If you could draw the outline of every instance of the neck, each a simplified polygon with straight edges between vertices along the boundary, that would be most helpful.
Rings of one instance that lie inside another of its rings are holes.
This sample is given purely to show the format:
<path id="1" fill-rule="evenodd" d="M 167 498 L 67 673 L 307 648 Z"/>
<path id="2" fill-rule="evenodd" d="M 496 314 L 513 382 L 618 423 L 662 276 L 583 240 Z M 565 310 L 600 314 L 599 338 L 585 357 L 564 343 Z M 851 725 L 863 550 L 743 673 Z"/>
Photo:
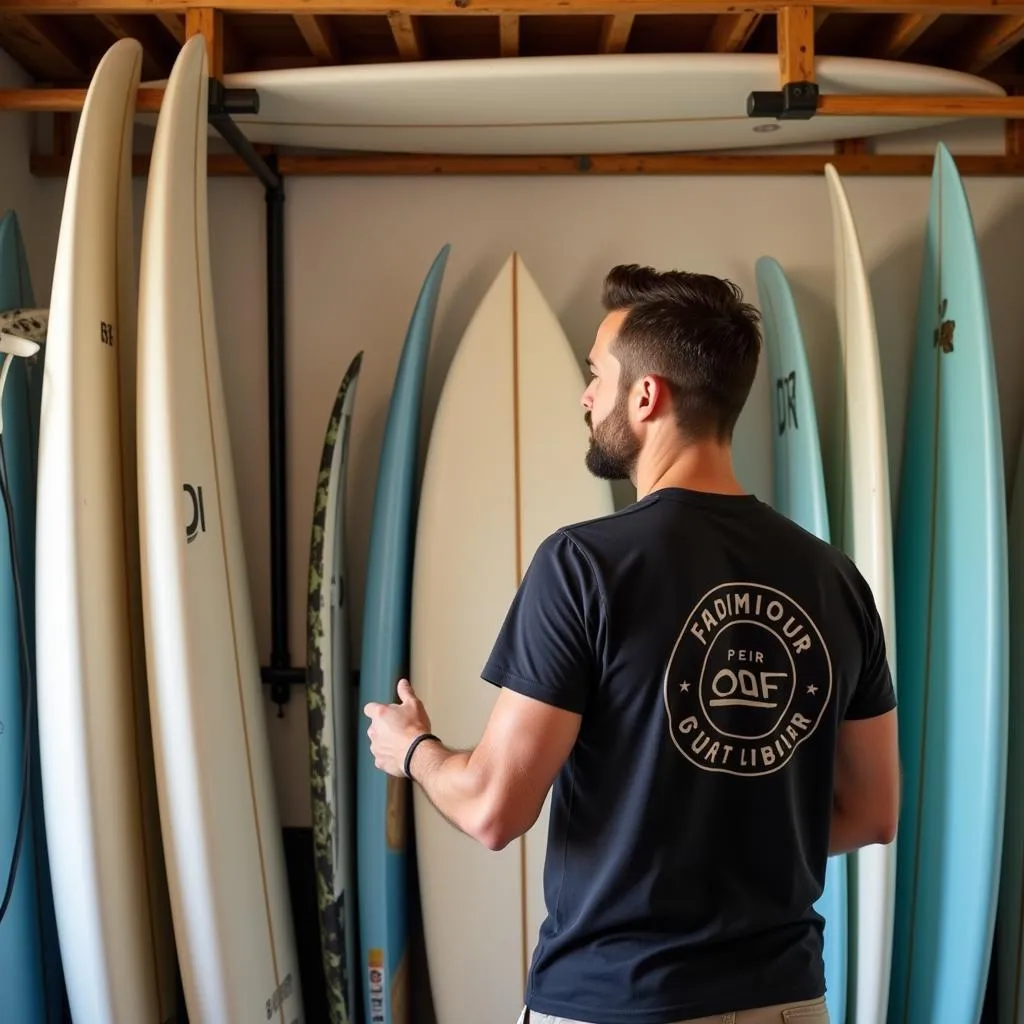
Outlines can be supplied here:
<path id="1" fill-rule="evenodd" d="M 730 444 L 713 441 L 702 441 L 683 445 L 677 441 L 676 445 L 654 444 L 645 446 L 638 459 L 635 478 L 638 500 L 659 489 L 673 487 L 716 493 L 741 495 L 746 493 L 735 475 Z"/>

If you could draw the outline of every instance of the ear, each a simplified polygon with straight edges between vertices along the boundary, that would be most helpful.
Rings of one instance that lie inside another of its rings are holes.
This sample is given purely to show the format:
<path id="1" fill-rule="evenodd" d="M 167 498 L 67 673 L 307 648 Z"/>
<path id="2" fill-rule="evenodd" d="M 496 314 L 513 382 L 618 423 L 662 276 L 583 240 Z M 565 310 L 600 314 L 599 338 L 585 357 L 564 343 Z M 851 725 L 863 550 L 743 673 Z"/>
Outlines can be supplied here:
<path id="1" fill-rule="evenodd" d="M 670 399 L 669 391 L 662 380 L 652 375 L 645 375 L 634 383 L 634 403 L 637 419 L 641 421 L 646 421 L 658 412 L 663 411 L 664 403 Z"/>

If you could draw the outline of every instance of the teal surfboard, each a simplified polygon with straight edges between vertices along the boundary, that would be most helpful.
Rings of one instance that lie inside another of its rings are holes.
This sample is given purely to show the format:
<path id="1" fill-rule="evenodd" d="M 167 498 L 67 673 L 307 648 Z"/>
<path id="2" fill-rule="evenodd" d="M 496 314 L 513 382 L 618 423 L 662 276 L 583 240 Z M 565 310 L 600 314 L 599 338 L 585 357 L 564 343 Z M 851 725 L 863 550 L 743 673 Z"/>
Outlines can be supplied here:
<path id="1" fill-rule="evenodd" d="M 991 954 L 1003 828 L 1007 738 L 1008 645 L 1006 512 L 1001 429 L 985 289 L 969 206 L 955 163 L 943 144 L 938 146 L 934 165 L 922 271 L 897 520 L 895 568 L 903 799 L 898 841 L 895 932 L 888 1024 L 974 1024 L 981 1016 Z"/>
<path id="2" fill-rule="evenodd" d="M 34 575 L 36 462 L 44 348 L 28 359 L 6 355 L 0 358 L 11 361 L 2 393 L 2 448 L 10 506 L 0 501 L 0 784 L 0 901 L 10 894 L 0 922 L 0 1015 L 4 1020 L 52 1024 L 62 1020 L 64 987 L 50 884 L 42 808 L 35 693 Z M 34 300 L 17 215 L 12 211 L 0 218 L 0 314 L 34 305 Z M 8 507 L 13 511 L 17 550 L 17 585 L 10 551 Z"/>
<path id="3" fill-rule="evenodd" d="M 322 954 L 330 1024 L 348 1024 L 356 1019 L 355 841 L 354 728 L 348 585 L 346 556 L 345 502 L 350 428 L 362 359 L 362 351 L 351 362 L 339 385 L 327 424 L 315 492 L 307 596 L 307 696 L 314 853 Z"/>
<path id="4" fill-rule="evenodd" d="M 773 392 L 773 507 L 806 530 L 829 543 L 830 534 L 824 474 L 812 383 L 807 363 L 803 337 L 789 282 L 780 264 L 771 257 L 760 257 L 755 266 L 769 378 Z M 828 859 L 823 893 L 814 908 L 824 919 L 824 953 L 828 1008 L 832 1021 L 843 1022 L 846 1016 L 848 911 L 847 906 L 847 864 L 845 855 Z"/>
<path id="5" fill-rule="evenodd" d="M 425 279 L 409 325 L 389 405 L 374 500 L 365 594 L 360 677 L 360 702 L 395 702 L 397 682 L 408 670 L 417 473 L 423 384 L 437 303 L 450 246 L 445 245 L 437 255 Z M 357 768 L 357 861 L 364 1024 L 409 1024 L 409 975 L 407 925 L 407 845 L 408 781 L 387 776 L 374 766 L 365 729 L 360 729 Z"/>

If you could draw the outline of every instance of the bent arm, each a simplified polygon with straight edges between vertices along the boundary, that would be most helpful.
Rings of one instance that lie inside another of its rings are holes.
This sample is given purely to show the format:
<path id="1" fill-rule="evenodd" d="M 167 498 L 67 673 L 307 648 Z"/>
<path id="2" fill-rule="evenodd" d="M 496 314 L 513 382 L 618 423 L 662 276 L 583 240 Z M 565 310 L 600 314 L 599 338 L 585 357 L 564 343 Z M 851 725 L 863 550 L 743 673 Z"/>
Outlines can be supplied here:
<path id="1" fill-rule="evenodd" d="M 479 743 L 473 750 L 456 752 L 431 739 L 421 743 L 412 756 L 410 773 L 438 811 L 460 830 L 495 852 L 528 831 L 537 819 L 556 774 L 569 755 L 577 737 L 581 716 L 503 687 Z"/>
<path id="2" fill-rule="evenodd" d="M 895 709 L 869 718 L 847 720 L 841 726 L 838 734 L 829 854 L 847 853 L 867 845 L 890 843 L 896 836 L 900 805 L 900 774 L 898 744 L 897 713 Z"/>

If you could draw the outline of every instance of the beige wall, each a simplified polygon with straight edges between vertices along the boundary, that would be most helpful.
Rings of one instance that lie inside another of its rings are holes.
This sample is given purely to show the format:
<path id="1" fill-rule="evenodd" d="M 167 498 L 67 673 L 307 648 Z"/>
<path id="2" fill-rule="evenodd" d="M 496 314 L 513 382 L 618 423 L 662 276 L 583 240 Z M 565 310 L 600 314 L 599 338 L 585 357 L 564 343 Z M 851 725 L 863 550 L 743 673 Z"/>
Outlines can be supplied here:
<path id="1" fill-rule="evenodd" d="M 324 425 L 339 379 L 358 348 L 366 351 L 356 410 L 349 484 L 351 582 L 358 627 L 377 458 L 391 385 L 406 325 L 424 274 L 441 244 L 453 244 L 438 311 L 426 405 L 428 421 L 450 358 L 478 300 L 510 251 L 519 250 L 583 359 L 600 316 L 598 297 L 602 274 L 614 263 L 628 260 L 731 276 L 755 302 L 754 262 L 762 253 L 777 257 L 789 273 L 805 331 L 826 453 L 833 433 L 835 330 L 830 214 L 822 177 L 294 179 L 287 182 L 287 266 L 290 639 L 293 662 L 304 656 L 304 593 L 312 496 Z M 213 268 L 225 383 L 261 657 L 269 654 L 267 451 L 263 193 L 247 179 L 215 179 L 211 185 Z M 893 487 L 899 475 L 905 401 L 929 182 L 918 179 L 849 178 L 846 182 L 871 278 L 880 338 Z M 1024 285 L 1019 269 L 1024 245 L 1024 182 L 1019 179 L 967 179 L 989 289 L 1009 477 L 1015 464 L 1022 410 L 1021 355 Z M 26 210 L 26 230 L 37 283 L 48 288 L 64 182 L 32 180 L 27 174 L 25 124 L 11 115 L 1 115 L 0 183 Z M 302 692 L 297 688 L 282 720 L 268 708 L 283 822 L 308 825 L 306 725 Z M 763 366 L 737 435 L 737 464 L 747 485 L 770 499 L 770 394 Z M 945 134 L 955 151 L 999 151 L 1001 124 L 986 124 Z M 884 145 L 889 150 L 930 150 L 933 134 Z M 480 381 L 480 415 L 487 415 L 488 382 Z M 137 221 L 141 218 L 144 182 L 136 185 Z"/>

